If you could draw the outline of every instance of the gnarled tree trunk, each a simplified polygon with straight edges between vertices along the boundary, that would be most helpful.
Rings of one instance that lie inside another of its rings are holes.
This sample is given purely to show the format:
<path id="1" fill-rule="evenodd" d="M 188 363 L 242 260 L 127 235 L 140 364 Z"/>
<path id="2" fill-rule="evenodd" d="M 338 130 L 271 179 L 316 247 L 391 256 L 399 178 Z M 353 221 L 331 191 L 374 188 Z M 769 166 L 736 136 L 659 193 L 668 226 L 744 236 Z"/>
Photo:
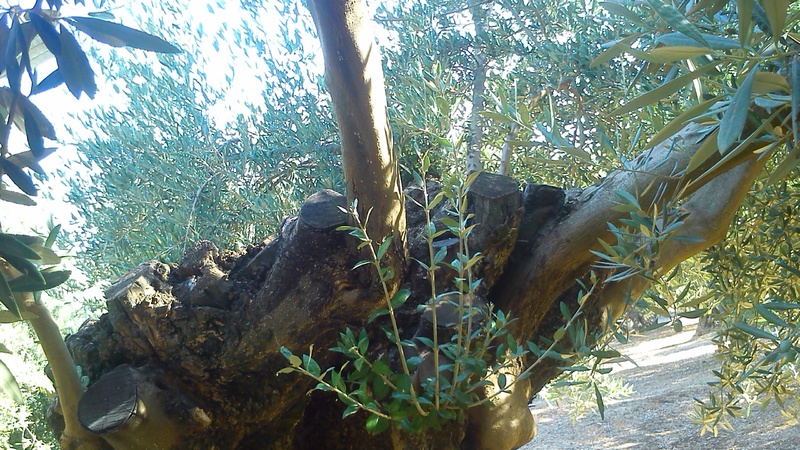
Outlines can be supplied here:
<path id="1" fill-rule="evenodd" d="M 153 261 L 143 265 L 107 290 L 109 313 L 84 327 L 67 341 L 77 361 L 93 382 L 121 363 L 157 371 L 171 397 L 182 399 L 164 413 L 186 430 L 203 430 L 181 434 L 182 448 L 438 448 L 513 448 L 532 438 L 533 424 L 526 405 L 529 398 L 558 373 L 555 363 L 544 362 L 497 404 L 476 409 L 465 424 L 451 423 L 445 430 L 407 436 L 395 430 L 371 437 L 363 430 L 364 417 L 358 414 L 342 421 L 343 404 L 325 393 L 307 394 L 313 383 L 298 375 L 275 375 L 287 363 L 278 351 L 281 344 L 300 354 L 314 344 L 316 360 L 325 368 L 343 363 L 325 349 L 335 346 L 340 330 L 362 327 L 380 297 L 361 269 L 349 269 L 361 258 L 347 241 L 354 238 L 334 229 L 348 220 L 338 208 L 347 202 L 343 196 L 326 190 L 309 198 L 298 216 L 287 221 L 280 233 L 241 253 L 220 252 L 209 243 L 199 243 L 173 268 Z M 632 191 L 661 174 L 618 172 L 590 189 L 566 192 L 550 186 L 529 186 L 521 194 L 512 178 L 482 173 L 468 195 L 478 227 L 470 239 L 472 249 L 485 255 L 475 274 L 484 279 L 480 294 L 518 319 L 512 326 L 517 339 L 549 338 L 565 322 L 558 305 L 563 300 L 573 311 L 577 309 L 577 279 L 586 278 L 597 257 L 588 251 L 609 233 L 604 221 L 618 219 L 612 209 L 616 188 Z M 698 190 L 685 206 L 691 213 L 685 225 L 692 235 L 706 237 L 705 243 L 674 243 L 658 263 L 664 270 L 720 239 L 747 187 L 760 170 L 761 161 L 751 160 Z M 634 296 L 647 286 L 640 278 L 617 284 L 600 281 L 583 312 L 597 331 L 604 326 L 607 314 L 618 315 L 626 305 L 626 296 Z M 410 287 L 414 295 L 398 313 L 404 339 L 413 336 L 421 318 L 415 307 L 426 302 L 429 293 L 423 267 L 410 263 L 399 285 Z M 423 239 L 424 213 L 412 203 L 408 203 L 408 246 L 411 259 L 426 260 L 427 248 Z M 391 352 L 391 345 L 374 324 L 369 326 L 376 352 Z M 678 137 L 689 152 L 701 142 L 691 142 L 695 131 L 691 126 Z M 663 165 L 669 165 L 680 152 L 667 152 Z M 422 190 L 412 187 L 407 194 L 418 199 Z M 443 275 L 440 280 L 444 288 L 450 280 Z"/>
<path id="2" fill-rule="evenodd" d="M 426 270 L 415 261 L 428 261 L 424 211 L 411 200 L 403 204 L 396 161 L 391 149 L 378 50 L 366 30 L 364 2 L 352 0 L 321 0 L 309 2 L 323 42 L 328 82 L 341 132 L 348 196 L 327 190 L 307 199 L 297 216 L 286 220 L 279 233 L 239 253 L 223 251 L 204 241 L 189 250 L 180 264 L 169 266 L 152 260 L 140 266 L 106 290 L 109 313 L 83 327 L 68 339 L 68 347 L 92 383 L 77 412 L 83 424 L 116 448 L 270 449 L 369 448 L 414 449 L 512 449 L 532 439 L 536 429 L 526 403 L 544 384 L 558 374 L 559 362 L 541 361 L 528 378 L 518 381 L 510 392 L 497 395 L 497 386 L 486 386 L 482 394 L 492 401 L 470 411 L 464 423 L 450 422 L 441 429 L 409 434 L 392 429 L 373 437 L 364 430 L 362 413 L 341 420 L 344 405 L 327 392 L 307 393 L 315 382 L 295 374 L 276 375 L 287 364 L 280 347 L 304 354 L 313 346 L 315 358 L 323 368 L 342 365 L 339 355 L 330 351 L 345 328 L 368 328 L 373 354 L 388 354 L 395 363 L 399 355 L 380 329 L 381 319 L 369 325 L 366 320 L 385 301 L 377 279 L 369 267 L 351 268 L 364 257 L 352 237 L 336 229 L 351 222 L 344 209 L 357 197 L 362 218 L 372 208 L 368 230 L 373 240 L 395 236 L 389 261 L 395 273 L 389 288 L 408 287 L 413 295 L 396 313 L 402 339 L 413 337 L 423 321 L 417 307 L 427 304 L 430 293 Z M 701 125 L 690 125 L 636 161 L 636 168 L 616 171 L 595 187 L 566 191 L 552 186 L 527 186 L 521 193 L 515 179 L 482 173 L 469 189 L 468 202 L 476 228 L 469 238 L 470 250 L 484 255 L 474 272 L 483 281 L 475 294 L 518 319 L 510 327 L 517 340 L 549 339 L 566 322 L 559 306 L 562 302 L 575 312 L 581 286 L 594 286 L 582 306 L 588 328 L 598 332 L 625 309 L 626 299 L 641 293 L 648 281 L 636 277 L 620 282 L 607 282 L 610 271 L 594 270 L 595 284 L 589 282 L 597 257 L 590 250 L 599 248 L 598 239 L 611 239 L 606 222 L 617 222 L 624 214 L 614 210 L 620 190 L 637 197 L 641 206 L 657 203 L 684 188 L 684 169 L 705 138 Z M 684 233 L 704 238 L 702 243 L 672 242 L 654 264 L 654 271 L 664 271 L 722 238 L 735 210 L 764 163 L 753 157 L 697 189 L 683 207 L 689 212 Z M 450 289 L 454 274 L 445 272 L 436 278 L 441 292 Z M 534 359 L 518 360 L 507 375 L 512 379 Z M 408 197 L 420 201 L 424 192 L 417 186 L 405 190 Z M 444 201 L 432 213 L 435 222 L 446 215 Z"/>

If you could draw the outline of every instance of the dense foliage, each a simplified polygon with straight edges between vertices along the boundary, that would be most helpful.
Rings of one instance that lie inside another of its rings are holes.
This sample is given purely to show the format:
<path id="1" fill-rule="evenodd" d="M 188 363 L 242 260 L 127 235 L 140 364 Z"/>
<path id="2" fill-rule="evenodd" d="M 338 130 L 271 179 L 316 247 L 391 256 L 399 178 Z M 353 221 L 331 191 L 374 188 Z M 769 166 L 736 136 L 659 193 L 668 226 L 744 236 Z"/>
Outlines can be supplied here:
<path id="1" fill-rule="evenodd" d="M 0 18 L 0 69 L 5 83 L 0 88 L 0 202 L 33 207 L 38 190 L 31 172 L 41 176 L 46 175 L 39 162 L 56 149 L 46 146 L 56 139 L 55 127 L 30 98 L 64 84 L 75 99 L 84 95 L 93 99 L 97 90 L 94 70 L 73 32 L 77 31 L 93 40 L 116 47 L 128 47 L 164 53 L 178 53 L 180 49 L 157 37 L 109 20 L 112 16 L 106 13 L 95 14 L 62 9 L 62 0 L 35 1 L 28 9 L 17 5 L 2 8 Z M 70 277 L 70 271 L 57 268 L 62 259 L 51 249 L 61 227 L 50 224 L 47 236 L 8 233 L 0 226 L 0 302 L 6 308 L 0 312 L 1 323 L 30 321 L 44 347 L 48 339 L 39 333 L 46 329 L 54 332 L 56 347 L 62 340 L 49 311 L 42 301 L 42 292 L 61 285 Z M 0 431 L 4 441 L 15 446 L 41 448 L 54 438 L 45 424 L 44 412 L 52 394 L 41 380 L 33 383 L 28 372 L 22 387 L 5 361 L 0 360 L 0 390 L 15 403 L 15 408 L 4 408 Z M 23 353 L 27 362 L 41 360 L 29 344 Z M 40 72 L 52 59 L 55 63 L 41 79 Z M 11 354 L 9 347 L 0 341 L 0 353 Z M 18 373 L 31 365 L 18 363 L 14 369 Z M 5 228 L 19 229 L 25 219 Z M 75 372 L 74 364 L 70 362 L 62 367 L 71 367 L 67 372 Z M 25 334 L 31 337 L 31 331 L 26 329 Z"/>

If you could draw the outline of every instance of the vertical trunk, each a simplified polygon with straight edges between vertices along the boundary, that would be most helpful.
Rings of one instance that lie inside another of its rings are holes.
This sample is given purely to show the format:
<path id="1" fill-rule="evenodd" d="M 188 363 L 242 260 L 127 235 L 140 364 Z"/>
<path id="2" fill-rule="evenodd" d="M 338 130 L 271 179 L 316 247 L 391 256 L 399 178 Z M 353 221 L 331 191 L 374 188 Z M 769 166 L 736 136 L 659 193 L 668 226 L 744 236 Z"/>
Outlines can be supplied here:
<path id="1" fill-rule="evenodd" d="M 479 113 L 484 110 L 484 98 L 487 70 L 487 64 L 486 57 L 483 51 L 483 45 L 485 32 L 484 25 L 485 13 L 479 3 L 470 8 L 475 31 L 474 48 L 475 69 L 474 70 L 469 140 L 466 158 L 466 168 L 468 173 L 482 170 L 481 154 L 482 129 L 483 125 Z"/>
<path id="2" fill-rule="evenodd" d="M 371 32 L 365 0 L 313 0 L 308 2 L 322 45 L 325 63 L 325 78 L 332 100 L 341 140 L 348 202 L 358 201 L 362 219 L 372 210 L 367 228 L 371 238 L 379 241 L 393 234 L 396 249 L 402 249 L 405 237 L 405 215 L 402 190 L 397 161 L 392 146 L 392 139 L 388 116 L 380 52 Z"/>

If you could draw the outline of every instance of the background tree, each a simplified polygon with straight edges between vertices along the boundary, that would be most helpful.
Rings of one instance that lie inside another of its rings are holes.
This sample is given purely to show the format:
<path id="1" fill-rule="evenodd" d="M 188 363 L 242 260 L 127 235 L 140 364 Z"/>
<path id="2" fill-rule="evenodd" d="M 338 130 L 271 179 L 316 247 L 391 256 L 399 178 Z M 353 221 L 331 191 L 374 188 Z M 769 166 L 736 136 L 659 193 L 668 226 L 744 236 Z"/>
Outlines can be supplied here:
<path id="1" fill-rule="evenodd" d="M 306 66 L 314 54 L 306 54 L 301 41 L 287 39 L 295 26 L 286 5 L 272 5 L 258 17 L 281 17 L 278 28 L 285 39 L 264 41 L 278 33 L 265 33 L 256 22 L 226 21 L 226 27 L 211 35 L 202 28 L 174 27 L 170 39 L 183 45 L 187 51 L 170 61 L 155 67 L 112 52 L 99 60 L 115 74 L 114 89 L 131 99 L 124 104 L 113 104 L 87 112 L 80 120 L 93 136 L 76 144 L 81 157 L 71 168 L 69 201 L 81 211 L 80 231 L 69 239 L 82 245 L 81 267 L 96 280 L 106 280 L 109 274 L 119 275 L 130 267 L 130 258 L 177 261 L 197 239 L 206 238 L 222 248 L 243 248 L 274 231 L 284 217 L 298 208 L 303 198 L 320 189 L 342 189 L 340 150 L 334 139 L 334 130 L 327 102 L 317 102 L 320 88 Z M 259 55 L 263 64 L 245 62 L 224 72 L 225 87 L 212 85 L 202 71 L 217 59 L 200 51 L 214 46 L 221 56 L 244 48 Z M 188 4 L 152 4 L 147 8 L 163 21 L 177 21 Z M 247 90 L 249 104 L 225 104 L 226 95 L 242 97 L 241 90 Z M 292 54 L 292 58 L 273 59 L 269 54 Z M 232 107 L 244 111 L 234 115 L 229 112 Z M 254 88 L 254 82 L 265 83 Z"/>

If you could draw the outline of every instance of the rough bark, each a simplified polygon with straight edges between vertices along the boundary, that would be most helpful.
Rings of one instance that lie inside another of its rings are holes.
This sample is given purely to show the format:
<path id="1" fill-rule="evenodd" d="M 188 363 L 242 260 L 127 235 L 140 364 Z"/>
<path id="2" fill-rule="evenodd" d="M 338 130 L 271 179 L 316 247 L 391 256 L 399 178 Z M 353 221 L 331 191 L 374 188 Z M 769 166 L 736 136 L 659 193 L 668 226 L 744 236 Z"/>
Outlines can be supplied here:
<path id="1" fill-rule="evenodd" d="M 364 432 L 362 414 L 340 420 L 344 405 L 323 392 L 308 396 L 309 380 L 295 375 L 274 375 L 287 364 L 278 351 L 281 344 L 300 354 L 314 344 L 314 356 L 324 368 L 343 363 L 325 349 L 334 346 L 339 332 L 349 327 L 361 327 L 371 312 L 380 304 L 372 278 L 350 269 L 359 258 L 347 234 L 334 229 L 348 219 L 337 207 L 347 202 L 343 196 L 327 191 L 311 196 L 296 217 L 286 220 L 280 233 L 239 254 L 220 252 L 208 242 L 196 245 L 179 265 L 169 266 L 150 261 L 107 290 L 109 312 L 97 322 L 88 323 L 67 341 L 71 350 L 94 384 L 113 368 L 125 364 L 162 373 L 171 393 L 198 407 L 210 420 L 203 432 L 181 438 L 180 448 L 415 448 L 514 448 L 532 437 L 535 428 L 527 408 L 527 400 L 558 372 L 554 365 L 543 363 L 510 394 L 497 395 L 497 386 L 487 386 L 484 394 L 492 403 L 471 411 L 465 424 L 452 423 L 442 431 L 410 436 L 395 430 L 374 437 Z M 566 192 L 551 186 L 528 186 L 521 194 L 512 178 L 482 173 L 473 185 L 468 198 L 478 226 L 470 237 L 471 247 L 485 256 L 475 273 L 485 281 L 478 293 L 517 318 L 514 329 L 518 338 L 548 336 L 564 322 L 557 305 L 563 300 L 576 309 L 576 279 L 584 278 L 596 258 L 588 250 L 608 228 L 590 225 L 615 217 L 613 191 L 664 178 L 653 166 L 648 172 L 616 173 L 591 190 Z M 763 162 L 754 159 L 701 188 L 684 205 L 698 220 L 686 219 L 691 233 L 707 237 L 705 244 L 678 244 L 664 253 L 664 268 L 718 240 Z M 403 338 L 413 338 L 423 320 L 416 307 L 427 302 L 429 291 L 424 269 L 412 262 L 400 283 L 413 291 L 412 297 L 397 314 Z M 646 285 L 600 283 L 587 314 L 596 329 L 602 328 L 608 304 L 622 304 Z M 407 203 L 410 257 L 425 261 L 428 252 L 423 240 L 424 213 L 412 203 Z M 368 327 L 374 354 L 393 351 L 376 323 Z M 698 132 L 692 125 L 675 138 L 689 144 L 682 149 L 690 153 L 700 142 L 692 139 Z M 670 152 L 659 167 L 684 159 L 683 152 Z M 442 290 L 449 289 L 454 273 L 443 273 L 438 281 Z M 550 262 L 532 266 L 541 251 L 550 252 Z M 421 200 L 422 190 L 415 186 L 406 190 L 409 197 Z M 442 204 L 434 213 L 434 222 L 447 215 Z M 524 368 L 520 360 L 517 371 L 509 370 L 509 380 Z M 648 196 L 645 190 L 639 197 L 644 205 Z M 430 196 L 436 193 L 436 184 L 429 185 Z M 334 435 L 318 431 L 336 429 Z"/>
<path id="2" fill-rule="evenodd" d="M 528 246 L 519 248 L 515 255 L 514 262 L 504 274 L 504 279 L 492 293 L 501 309 L 514 309 L 520 316 L 517 327 L 520 338 L 531 339 L 538 334 L 553 299 L 573 289 L 575 280 L 584 279 L 597 258 L 589 250 L 603 250 L 597 239 L 612 240 L 612 233 L 605 224 L 618 222 L 627 212 L 612 209 L 622 201 L 616 192 L 620 190 L 635 196 L 644 208 L 676 195 L 686 184 L 685 168 L 708 134 L 707 127 L 699 124 L 690 124 L 670 139 L 647 151 L 634 160 L 632 168 L 614 171 L 598 184 L 587 189 L 566 191 L 563 204 L 547 206 L 561 209 L 561 213 L 542 219 L 539 212 L 528 220 L 543 222 L 535 234 L 522 234 L 521 238 L 528 242 Z M 722 238 L 728 223 L 718 219 L 713 230 L 696 230 L 710 245 Z M 755 165 L 751 173 L 729 172 L 734 179 L 742 179 L 745 189 L 749 189 L 750 183 L 763 165 Z M 716 195 L 695 195 L 695 204 L 714 204 Z M 734 202 L 745 194 L 737 189 L 729 195 Z M 536 199 L 529 199 L 537 210 Z M 703 248 L 692 248 L 693 254 Z M 684 251 L 683 259 L 691 255 Z M 754 153 L 743 152 L 752 158 Z"/>
<path id="3" fill-rule="evenodd" d="M 367 269 L 350 270 L 359 258 L 347 234 L 334 229 L 348 218 L 336 207 L 345 203 L 344 196 L 328 191 L 310 197 L 297 216 L 286 221 L 280 234 L 240 254 L 220 252 L 211 244 L 202 242 L 190 250 L 179 265 L 169 266 L 154 261 L 142 265 L 106 291 L 109 312 L 98 321 L 88 323 L 67 342 L 85 374 L 95 382 L 112 368 L 124 364 L 157 368 L 173 386 L 168 390 L 192 400 L 211 420 L 202 434 L 188 435 L 180 444 L 192 448 L 348 448 L 314 438 L 315 430 L 341 427 L 341 404 L 319 395 L 308 397 L 309 380 L 295 375 L 275 375 L 287 363 L 278 351 L 281 344 L 300 354 L 314 344 L 316 360 L 324 367 L 341 364 L 327 348 L 334 346 L 339 333 L 347 327 L 360 327 L 376 306 L 376 288 L 361 272 Z M 477 269 L 489 286 L 499 277 L 513 247 L 521 210 L 517 182 L 505 177 L 482 173 L 469 195 L 476 222 L 483 224 L 470 238 L 471 247 L 487 255 Z M 347 432 L 359 435 L 359 448 L 397 448 L 457 448 L 465 429 L 456 423 L 449 432 L 420 436 L 402 436 L 396 433 L 372 437 L 359 430 L 362 423 L 357 416 L 347 421 Z M 415 307 L 428 301 L 428 291 L 421 266 L 412 265 L 402 282 L 415 293 L 398 313 L 402 334 L 410 338 L 416 332 L 420 314 Z M 425 223 L 421 209 L 409 203 L 409 234 L 417 245 L 409 245 L 412 258 L 426 259 L 427 248 L 420 244 Z M 371 352 L 391 352 L 392 345 L 374 323 L 369 329 L 376 346 Z M 440 290 L 449 289 L 454 273 L 439 277 Z M 422 191 L 411 188 L 408 195 L 418 197 Z M 445 217 L 442 204 L 434 217 Z M 319 420 L 334 420 L 323 425 Z"/>
<path id="4" fill-rule="evenodd" d="M 638 276 L 619 282 L 604 282 L 612 273 L 596 270 L 594 266 L 598 259 L 590 250 L 602 250 L 598 239 L 609 241 L 612 235 L 606 223 L 616 223 L 628 213 L 612 209 L 621 202 L 617 190 L 631 193 L 644 208 L 690 190 L 684 189 L 703 169 L 686 174 L 687 163 L 708 137 L 707 127 L 699 124 L 690 124 L 670 139 L 638 156 L 633 168 L 614 171 L 600 183 L 590 188 L 563 192 L 552 187 L 531 189 L 525 197 L 526 213 L 521 225 L 520 240 L 502 279 L 496 285 L 488 298 L 504 310 L 513 310 L 519 319 L 512 325 L 515 335 L 519 338 L 541 343 L 541 338 L 549 339 L 566 322 L 558 305 L 565 302 L 573 313 L 578 309 L 577 299 L 584 286 L 591 287 L 590 277 L 592 270 L 598 281 L 582 310 L 591 336 L 587 345 L 601 335 L 608 323 L 621 316 L 625 309 L 652 284 L 644 277 Z M 767 158 L 755 156 L 759 145 L 754 145 L 734 168 L 715 178 L 693 185 L 691 197 L 681 205 L 689 213 L 680 234 L 701 238 L 701 242 L 668 241 L 653 268 L 656 276 L 667 272 L 677 264 L 723 239 L 735 212 L 765 164 Z M 546 360 L 539 362 L 534 376 L 530 378 L 534 394 L 561 372 L 557 367 L 565 365 L 563 361 Z M 703 166 L 710 167 L 717 161 L 713 158 Z M 536 227 L 528 227 L 528 223 L 536 223 Z"/>

